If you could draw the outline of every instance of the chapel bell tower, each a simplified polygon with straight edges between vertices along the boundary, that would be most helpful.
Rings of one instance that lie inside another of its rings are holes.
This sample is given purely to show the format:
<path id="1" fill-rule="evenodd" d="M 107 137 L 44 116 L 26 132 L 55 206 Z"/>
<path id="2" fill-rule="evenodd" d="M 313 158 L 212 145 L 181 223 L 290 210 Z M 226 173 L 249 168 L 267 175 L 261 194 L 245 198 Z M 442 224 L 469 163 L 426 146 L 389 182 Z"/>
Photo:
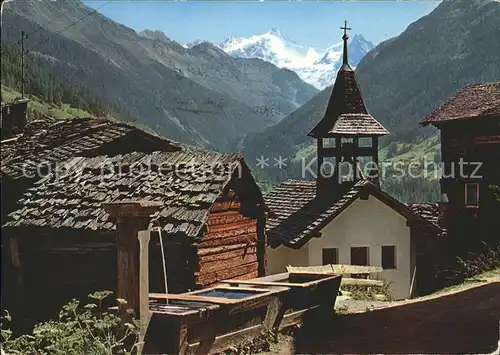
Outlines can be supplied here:
<path id="1" fill-rule="evenodd" d="M 347 22 L 346 20 L 344 26 L 340 28 L 344 31 L 343 38 L 343 63 L 338 72 L 323 119 L 316 125 L 308 135 L 317 140 L 317 192 L 322 195 L 344 191 L 344 187 L 349 188 L 358 180 L 366 178 L 379 185 L 378 174 L 378 137 L 390 134 L 374 117 L 369 114 L 364 103 L 361 91 L 356 80 L 355 73 L 348 63 L 348 47 Z"/>

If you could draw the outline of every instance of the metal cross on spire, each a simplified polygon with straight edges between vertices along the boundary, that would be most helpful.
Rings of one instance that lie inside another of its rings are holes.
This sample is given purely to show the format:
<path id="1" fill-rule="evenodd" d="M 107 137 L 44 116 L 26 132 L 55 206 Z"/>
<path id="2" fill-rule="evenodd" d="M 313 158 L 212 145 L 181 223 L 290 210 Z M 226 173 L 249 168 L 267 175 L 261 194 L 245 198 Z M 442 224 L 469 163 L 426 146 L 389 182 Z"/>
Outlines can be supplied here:
<path id="1" fill-rule="evenodd" d="M 346 64 L 348 67 L 348 59 L 347 46 L 347 42 L 348 38 L 349 38 L 347 34 L 347 30 L 351 30 L 351 28 L 347 27 L 347 21 L 344 21 L 344 27 L 341 27 L 342 30 L 344 30 L 344 34 L 342 38 L 344 42 L 343 51 L 343 63 L 344 67 Z"/>
<path id="2" fill-rule="evenodd" d="M 341 27 L 341 29 L 345 31 L 344 32 L 343 38 L 345 37 L 349 37 L 347 35 L 347 30 L 352 30 L 352 28 L 347 27 L 347 21 L 344 21 L 344 27 Z"/>

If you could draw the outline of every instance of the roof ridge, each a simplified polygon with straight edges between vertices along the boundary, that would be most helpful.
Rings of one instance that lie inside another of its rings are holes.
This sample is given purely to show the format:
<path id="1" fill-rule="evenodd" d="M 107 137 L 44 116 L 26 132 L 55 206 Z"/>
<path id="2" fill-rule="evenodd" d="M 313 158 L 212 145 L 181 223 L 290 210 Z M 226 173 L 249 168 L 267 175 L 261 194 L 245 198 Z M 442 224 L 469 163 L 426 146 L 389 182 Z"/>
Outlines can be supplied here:
<path id="1" fill-rule="evenodd" d="M 431 124 L 438 124 L 441 122 L 464 119 L 492 116 L 500 116 L 500 81 L 497 82 L 473 83 L 466 85 L 454 93 L 435 109 L 425 116 L 420 123 L 424 126 Z"/>

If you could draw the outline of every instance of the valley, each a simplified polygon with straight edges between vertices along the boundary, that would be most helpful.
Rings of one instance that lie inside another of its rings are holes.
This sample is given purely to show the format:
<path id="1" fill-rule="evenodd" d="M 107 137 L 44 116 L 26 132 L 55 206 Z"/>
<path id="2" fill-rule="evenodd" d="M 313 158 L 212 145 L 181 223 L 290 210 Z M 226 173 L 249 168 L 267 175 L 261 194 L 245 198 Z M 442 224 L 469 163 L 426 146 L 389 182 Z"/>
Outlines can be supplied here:
<path id="1" fill-rule="evenodd" d="M 105 17 L 81 3 L 67 0 L 54 5 L 28 1 L 8 5 L 4 14 L 3 42 L 15 44 L 5 49 L 13 59 L 2 64 L 3 84 L 19 91 L 18 49 L 15 45 L 20 30 L 33 34 L 28 41 L 28 71 L 34 77 L 43 72 L 47 79 L 30 87 L 34 94 L 48 102 L 65 102 L 98 115 L 106 114 L 147 127 L 166 137 L 195 146 L 222 151 L 243 151 L 263 189 L 267 189 L 288 178 L 301 178 L 301 161 L 315 156 L 315 147 L 307 133 L 323 115 L 339 63 L 340 49 L 338 43 L 323 49 L 297 44 L 275 27 L 264 34 L 247 37 L 231 37 L 217 45 L 202 40 L 187 44 L 180 44 L 161 31 L 147 30 L 138 33 Z M 437 142 L 438 132 L 431 128 L 422 128 L 419 124 L 423 117 L 466 84 L 498 80 L 500 76 L 500 44 L 494 39 L 500 37 L 500 3 L 489 0 L 477 0 L 469 2 L 444 1 L 434 11 L 411 24 L 398 36 L 378 44 L 375 48 L 358 33 L 349 42 L 350 56 L 369 112 L 392 133 L 381 141 L 381 159 L 389 163 L 400 162 L 407 165 L 416 160 L 436 161 L 440 155 Z M 387 179 L 383 187 L 405 201 L 439 201 L 437 179 L 426 176 L 417 180 Z M 276 170 L 273 166 L 264 169 L 256 168 L 257 158 L 266 157 L 272 162 L 281 156 L 287 164 Z M 63 100 L 62 86 L 71 87 L 76 95 Z M 462 34 L 465 23 L 469 31 Z"/>

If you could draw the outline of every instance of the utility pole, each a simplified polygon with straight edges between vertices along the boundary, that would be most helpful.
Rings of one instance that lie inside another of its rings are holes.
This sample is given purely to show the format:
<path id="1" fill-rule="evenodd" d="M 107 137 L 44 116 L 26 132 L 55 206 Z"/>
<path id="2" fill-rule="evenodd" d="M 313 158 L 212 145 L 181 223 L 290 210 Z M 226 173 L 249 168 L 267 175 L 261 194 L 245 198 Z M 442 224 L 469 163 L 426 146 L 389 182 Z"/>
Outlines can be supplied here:
<path id="1" fill-rule="evenodd" d="M 1 50 L 3 49 L 2 44 L 2 37 L 3 17 L 3 6 L 10 0 L 0 0 L 0 58 L 1 56 Z M 2 111 L 4 110 L 0 110 L 0 126 L 2 125 L 3 119 L 3 115 Z M 3 98 L 1 94 L 1 89 L 0 91 L 0 100 L 3 104 Z"/>
<path id="2" fill-rule="evenodd" d="M 21 31 L 21 98 L 24 99 L 24 87 L 25 81 L 24 68 L 25 70 L 24 61 L 25 50 L 24 45 L 24 40 L 28 38 L 27 34 L 23 31 Z"/>

